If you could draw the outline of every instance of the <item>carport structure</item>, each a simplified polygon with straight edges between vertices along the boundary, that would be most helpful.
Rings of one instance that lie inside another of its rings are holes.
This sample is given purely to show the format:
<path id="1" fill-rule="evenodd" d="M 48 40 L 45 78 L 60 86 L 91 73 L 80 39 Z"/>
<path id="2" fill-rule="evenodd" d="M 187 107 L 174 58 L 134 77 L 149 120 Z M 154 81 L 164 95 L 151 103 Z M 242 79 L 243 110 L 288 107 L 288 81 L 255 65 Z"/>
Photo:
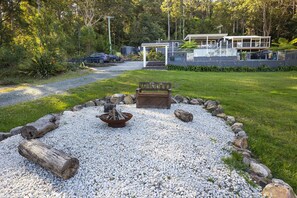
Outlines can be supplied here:
<path id="1" fill-rule="evenodd" d="M 142 43 L 141 47 L 143 47 L 143 67 L 146 67 L 146 48 L 165 48 L 165 67 L 168 63 L 168 51 L 169 43 Z"/>

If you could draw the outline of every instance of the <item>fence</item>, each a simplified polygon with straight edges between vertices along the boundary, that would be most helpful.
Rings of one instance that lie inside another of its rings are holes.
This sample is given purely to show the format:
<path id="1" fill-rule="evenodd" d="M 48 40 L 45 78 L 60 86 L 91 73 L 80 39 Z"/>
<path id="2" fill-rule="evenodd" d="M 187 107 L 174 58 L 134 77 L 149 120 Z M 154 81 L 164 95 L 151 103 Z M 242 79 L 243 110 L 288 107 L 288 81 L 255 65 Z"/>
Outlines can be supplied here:
<path id="1" fill-rule="evenodd" d="M 210 66 L 233 67 L 238 67 L 242 66 L 255 67 L 263 66 L 263 65 L 271 67 L 288 66 L 297 66 L 297 51 L 287 51 L 284 53 L 284 57 L 280 60 L 270 60 L 262 59 L 242 60 L 238 60 L 238 56 L 228 56 L 222 57 L 218 56 L 204 57 L 195 57 L 189 56 L 188 57 L 187 52 L 182 52 L 174 53 L 174 55 L 169 56 L 169 60 L 168 64 L 174 65 L 187 66 Z"/>

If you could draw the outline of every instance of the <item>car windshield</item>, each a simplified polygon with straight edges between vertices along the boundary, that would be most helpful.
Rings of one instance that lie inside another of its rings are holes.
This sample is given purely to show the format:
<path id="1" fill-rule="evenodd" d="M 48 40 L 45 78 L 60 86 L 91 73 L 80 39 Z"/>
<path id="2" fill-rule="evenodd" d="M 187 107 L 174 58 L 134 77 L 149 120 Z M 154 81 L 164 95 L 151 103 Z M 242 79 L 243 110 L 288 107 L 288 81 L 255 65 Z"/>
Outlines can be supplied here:
<path id="1" fill-rule="evenodd" d="M 97 57 L 104 56 L 104 53 L 94 53 L 89 56 L 91 57 Z"/>

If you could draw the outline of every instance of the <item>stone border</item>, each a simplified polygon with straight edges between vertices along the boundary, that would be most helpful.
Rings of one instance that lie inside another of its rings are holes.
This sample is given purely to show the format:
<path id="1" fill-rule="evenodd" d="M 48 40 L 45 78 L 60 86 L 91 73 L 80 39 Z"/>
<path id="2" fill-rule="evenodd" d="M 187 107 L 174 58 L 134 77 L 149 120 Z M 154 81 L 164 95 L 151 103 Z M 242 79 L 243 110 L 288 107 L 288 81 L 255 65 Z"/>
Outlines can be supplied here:
<path id="1" fill-rule="evenodd" d="M 172 97 L 172 103 L 179 103 L 203 106 L 208 112 L 215 116 L 224 120 L 231 128 L 234 133 L 234 139 L 232 143 L 233 147 L 233 151 L 240 153 L 243 157 L 243 163 L 249 167 L 248 172 L 250 176 L 256 183 L 262 187 L 262 195 L 265 197 L 280 197 L 297 198 L 297 197 L 290 185 L 279 179 L 273 178 L 273 177 L 269 168 L 255 159 L 254 156 L 250 150 L 248 150 L 248 137 L 246 133 L 243 129 L 244 127 L 243 123 L 237 122 L 234 116 L 226 115 L 222 106 L 219 101 L 210 100 L 206 100 L 199 98 L 191 98 L 178 95 Z M 102 106 L 108 103 L 117 104 L 136 104 L 136 99 L 135 95 L 113 94 L 112 96 L 108 96 L 104 98 L 100 99 L 96 99 L 85 103 L 81 105 L 77 105 L 70 109 L 73 111 L 78 111 L 82 109 L 87 107 L 98 106 Z M 0 141 L 1 141 L 7 138 L 21 133 L 21 128 L 24 126 L 19 126 L 11 129 L 9 133 L 0 133 Z M 43 118 L 50 117 L 54 117 L 54 119 L 50 122 L 54 122 L 58 128 L 60 117 L 63 112 L 59 114 L 52 114 L 41 117 Z M 31 122 L 26 125 L 32 124 Z"/>

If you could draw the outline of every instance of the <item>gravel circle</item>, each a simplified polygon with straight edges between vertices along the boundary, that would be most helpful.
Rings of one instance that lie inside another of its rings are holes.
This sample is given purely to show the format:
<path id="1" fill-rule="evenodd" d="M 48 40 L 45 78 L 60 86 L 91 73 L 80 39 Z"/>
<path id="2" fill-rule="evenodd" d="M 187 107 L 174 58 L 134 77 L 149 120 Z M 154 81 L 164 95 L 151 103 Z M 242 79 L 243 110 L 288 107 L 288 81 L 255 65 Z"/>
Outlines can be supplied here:
<path id="1" fill-rule="evenodd" d="M 19 155 L 17 149 L 18 144 L 22 141 L 22 137 L 17 135 L 0 142 L 0 197 L 261 197 L 261 189 L 252 187 L 235 171 L 228 169 L 221 159 L 229 155 L 230 145 L 234 135 L 224 121 L 208 113 L 200 106 L 176 104 L 169 109 L 138 109 L 133 105 L 119 105 L 117 109 L 134 114 L 133 118 L 127 123 L 126 127 L 117 129 L 108 127 L 106 123 L 101 122 L 96 116 L 103 113 L 103 107 L 89 107 L 76 112 L 65 111 L 61 119 L 61 124 L 59 128 L 49 133 L 39 140 L 79 159 L 80 166 L 76 175 L 68 180 L 61 179 Z M 181 109 L 191 112 L 194 117 L 193 122 L 185 123 L 176 118 L 173 111 L 177 109 Z"/>

